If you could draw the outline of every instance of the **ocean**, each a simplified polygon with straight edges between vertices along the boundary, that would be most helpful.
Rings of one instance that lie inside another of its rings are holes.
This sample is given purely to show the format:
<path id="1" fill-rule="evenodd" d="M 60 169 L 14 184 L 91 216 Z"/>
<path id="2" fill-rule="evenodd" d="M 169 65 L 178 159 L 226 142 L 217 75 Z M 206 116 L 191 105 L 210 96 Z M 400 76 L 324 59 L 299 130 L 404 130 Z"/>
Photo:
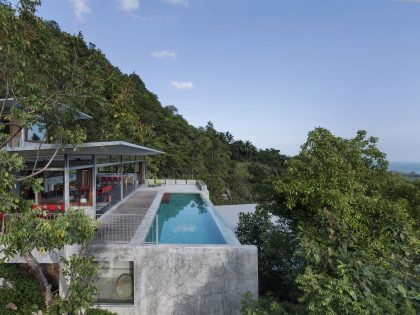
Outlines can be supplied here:
<path id="1" fill-rule="evenodd" d="M 420 162 L 389 162 L 389 167 L 387 168 L 391 171 L 396 171 L 402 173 L 409 173 L 407 174 L 414 172 L 418 174 L 420 174 Z"/>

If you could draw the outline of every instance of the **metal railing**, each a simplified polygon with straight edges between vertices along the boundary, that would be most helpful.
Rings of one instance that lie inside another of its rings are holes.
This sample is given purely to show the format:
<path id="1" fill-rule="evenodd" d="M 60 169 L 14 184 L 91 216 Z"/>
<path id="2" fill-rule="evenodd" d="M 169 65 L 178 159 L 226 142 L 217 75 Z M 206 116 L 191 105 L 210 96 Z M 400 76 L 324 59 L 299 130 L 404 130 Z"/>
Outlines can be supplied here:
<path id="1" fill-rule="evenodd" d="M 148 228 L 143 221 L 143 216 L 136 214 L 110 214 L 108 215 L 96 215 L 97 221 L 97 228 L 96 233 L 91 243 L 139 243 L 144 243 L 144 231 Z"/>

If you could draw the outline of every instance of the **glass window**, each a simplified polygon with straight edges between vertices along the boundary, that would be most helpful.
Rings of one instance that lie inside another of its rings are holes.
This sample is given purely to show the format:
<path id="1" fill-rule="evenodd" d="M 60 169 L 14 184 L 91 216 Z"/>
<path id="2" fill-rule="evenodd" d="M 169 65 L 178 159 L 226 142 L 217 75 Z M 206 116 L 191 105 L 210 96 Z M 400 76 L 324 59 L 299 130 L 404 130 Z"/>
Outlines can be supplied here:
<path id="1" fill-rule="evenodd" d="M 134 191 L 137 185 L 137 179 L 135 169 L 135 165 L 134 163 L 131 163 L 123 165 L 123 197 L 127 196 Z"/>
<path id="2" fill-rule="evenodd" d="M 95 278 L 94 283 L 98 289 L 97 302 L 100 303 L 127 303 L 134 304 L 134 271 L 133 262 L 127 261 L 110 261 L 108 262 L 98 262 L 99 271 Z"/>
<path id="3" fill-rule="evenodd" d="M 46 131 L 45 126 L 37 125 L 39 124 L 35 124 L 28 128 L 27 127 L 26 140 L 26 141 L 37 142 L 45 141 L 46 139 L 45 140 Z"/>
<path id="4" fill-rule="evenodd" d="M 64 204 L 64 171 L 46 171 L 42 173 L 43 183 L 43 191 L 39 195 L 39 204 Z"/>
<path id="5" fill-rule="evenodd" d="M 93 164 L 93 160 L 91 155 L 70 155 L 69 158 L 69 163 L 70 167 L 76 166 L 91 165 Z"/>
<path id="6" fill-rule="evenodd" d="M 111 207 L 121 200 L 121 171 L 119 165 L 114 165 L 112 166 L 98 167 L 97 171 L 96 184 L 96 194 L 97 198 L 96 203 L 96 210 L 97 214 L 102 214 L 109 210 Z"/>
<path id="7" fill-rule="evenodd" d="M 99 164 L 103 164 L 110 163 L 111 161 L 111 157 L 108 155 L 96 155 L 96 163 Z"/>
<path id="8" fill-rule="evenodd" d="M 116 163 L 121 162 L 121 156 L 111 156 L 111 162 Z"/>
<path id="9" fill-rule="evenodd" d="M 92 173 L 93 169 L 89 169 L 69 170 L 69 188 L 70 204 L 78 206 L 88 206 L 92 205 Z"/>

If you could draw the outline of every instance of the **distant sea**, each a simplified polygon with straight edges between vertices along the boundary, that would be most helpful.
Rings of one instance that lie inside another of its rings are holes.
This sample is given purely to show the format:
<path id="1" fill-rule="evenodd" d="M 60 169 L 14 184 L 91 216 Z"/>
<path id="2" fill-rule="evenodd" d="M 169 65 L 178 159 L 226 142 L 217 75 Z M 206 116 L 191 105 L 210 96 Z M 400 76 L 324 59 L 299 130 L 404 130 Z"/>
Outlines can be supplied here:
<path id="1" fill-rule="evenodd" d="M 410 173 L 414 172 L 418 174 L 420 174 L 420 162 L 389 162 L 389 167 L 387 168 L 391 171 L 395 171 L 397 172 L 410 174 Z"/>

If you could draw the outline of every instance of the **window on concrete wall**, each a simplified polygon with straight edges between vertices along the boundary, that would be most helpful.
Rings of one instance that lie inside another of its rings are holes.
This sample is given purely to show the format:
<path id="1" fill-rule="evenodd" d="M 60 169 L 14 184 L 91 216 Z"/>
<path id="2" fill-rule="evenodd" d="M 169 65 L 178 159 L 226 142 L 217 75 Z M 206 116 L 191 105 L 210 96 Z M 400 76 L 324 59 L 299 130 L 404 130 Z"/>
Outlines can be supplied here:
<path id="1" fill-rule="evenodd" d="M 110 261 L 108 262 L 98 262 L 99 271 L 94 281 L 95 285 L 98 288 L 97 303 L 116 304 L 134 304 L 134 265 L 132 261 Z"/>

